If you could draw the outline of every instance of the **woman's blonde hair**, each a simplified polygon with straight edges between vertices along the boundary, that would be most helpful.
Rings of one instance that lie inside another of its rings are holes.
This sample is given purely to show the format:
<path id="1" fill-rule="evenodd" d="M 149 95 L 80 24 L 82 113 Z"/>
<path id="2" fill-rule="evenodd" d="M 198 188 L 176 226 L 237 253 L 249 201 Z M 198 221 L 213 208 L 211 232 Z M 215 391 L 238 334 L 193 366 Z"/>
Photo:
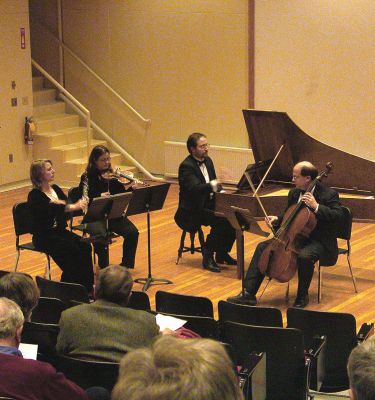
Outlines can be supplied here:
<path id="1" fill-rule="evenodd" d="M 51 160 L 47 159 L 40 159 L 32 162 L 30 168 L 30 179 L 32 183 L 34 188 L 40 188 L 42 183 L 41 179 L 43 171 L 45 168 L 46 163 L 51 163 L 49 164 L 53 165 Z"/>

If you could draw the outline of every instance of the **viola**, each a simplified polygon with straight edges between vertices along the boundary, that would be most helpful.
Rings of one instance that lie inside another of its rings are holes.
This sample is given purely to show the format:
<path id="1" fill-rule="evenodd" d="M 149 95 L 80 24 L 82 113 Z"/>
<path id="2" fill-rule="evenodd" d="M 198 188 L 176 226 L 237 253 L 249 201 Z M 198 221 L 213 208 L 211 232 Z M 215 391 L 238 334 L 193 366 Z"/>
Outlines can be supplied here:
<path id="1" fill-rule="evenodd" d="M 297 256 L 306 239 L 314 229 L 317 223 L 315 212 L 301 202 L 294 204 L 288 208 L 284 215 L 282 224 L 275 234 L 273 238 L 263 252 L 259 260 L 258 267 L 261 273 L 280 282 L 287 282 L 293 277 L 297 270 Z M 318 176 L 311 182 L 306 192 L 311 192 L 317 182 L 328 176 L 333 167 L 332 163 L 328 162 L 324 171 L 320 172 Z"/>
<path id="2" fill-rule="evenodd" d="M 121 179 L 126 179 L 130 182 L 139 185 L 144 186 L 148 186 L 149 184 L 133 177 L 117 168 L 112 171 L 105 171 L 101 174 L 102 178 L 109 180 L 112 179 L 117 179 L 120 183 L 125 184 Z"/>

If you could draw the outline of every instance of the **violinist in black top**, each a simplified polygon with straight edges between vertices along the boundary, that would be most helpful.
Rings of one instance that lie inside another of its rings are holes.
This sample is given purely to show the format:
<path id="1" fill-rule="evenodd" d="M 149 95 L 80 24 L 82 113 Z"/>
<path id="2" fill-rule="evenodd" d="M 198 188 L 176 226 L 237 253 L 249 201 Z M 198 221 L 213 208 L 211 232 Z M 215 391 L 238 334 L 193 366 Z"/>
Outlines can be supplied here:
<path id="1" fill-rule="evenodd" d="M 28 201 L 33 218 L 33 223 L 32 230 L 33 236 L 32 240 L 35 247 L 49 254 L 62 270 L 61 281 L 77 283 L 84 285 L 90 294 L 93 287 L 93 269 L 90 245 L 81 241 L 81 237 L 71 232 L 66 229 L 66 221 L 69 215 L 67 213 L 87 207 L 87 203 L 83 198 L 73 204 L 67 204 L 67 197 L 57 184 L 51 184 L 54 178 L 55 171 L 50 160 L 37 160 L 32 163 L 30 169 L 30 177 L 33 184 L 33 188 L 28 195 Z"/>
<path id="2" fill-rule="evenodd" d="M 117 178 L 105 177 L 106 172 L 113 172 L 109 150 L 105 146 L 99 145 L 94 147 L 89 157 L 88 164 L 85 172 L 81 175 L 80 190 L 83 197 L 88 197 L 89 201 L 97 197 L 122 193 L 132 189 L 130 188 L 126 189 L 124 185 Z M 130 268 L 134 268 L 136 251 L 137 247 L 139 233 L 135 225 L 126 217 L 109 220 L 109 230 L 123 236 L 123 251 L 121 265 Z M 98 256 L 99 267 L 103 268 L 109 265 L 109 254 L 108 245 L 100 243 L 94 243 L 94 249 Z M 107 232 L 104 220 L 87 224 L 87 229 L 91 235 L 105 236 Z"/>
<path id="3" fill-rule="evenodd" d="M 301 201 L 305 203 L 310 209 L 314 211 L 318 223 L 309 236 L 305 241 L 297 256 L 298 278 L 298 289 L 296 298 L 293 306 L 299 308 L 303 308 L 309 303 L 308 290 L 312 279 L 315 261 L 322 260 L 331 263 L 335 263 L 338 256 L 338 249 L 335 226 L 339 222 L 342 215 L 338 193 L 334 190 L 318 182 L 310 192 L 305 192 L 312 182 L 318 175 L 318 171 L 314 165 L 307 161 L 303 161 L 294 166 L 292 180 L 296 187 L 288 193 L 288 207 Z M 244 281 L 245 293 L 229 298 L 228 301 L 252 305 L 256 305 L 257 301 L 255 296 L 264 278 L 258 267 L 258 263 L 262 253 L 271 241 L 267 240 L 258 244 L 252 259 Z M 269 216 L 266 222 L 270 225 L 277 229 L 281 224 L 284 215 L 280 216 Z"/>

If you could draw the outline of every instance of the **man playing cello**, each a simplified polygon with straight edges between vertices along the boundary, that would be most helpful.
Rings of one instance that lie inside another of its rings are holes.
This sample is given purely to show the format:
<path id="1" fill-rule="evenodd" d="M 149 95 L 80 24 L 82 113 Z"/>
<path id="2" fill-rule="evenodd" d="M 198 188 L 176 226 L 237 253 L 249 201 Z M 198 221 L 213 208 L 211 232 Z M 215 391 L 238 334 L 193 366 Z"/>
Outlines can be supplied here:
<path id="1" fill-rule="evenodd" d="M 323 185 L 318 181 L 310 192 L 305 192 L 318 175 L 318 170 L 313 164 L 307 161 L 301 161 L 294 166 L 292 181 L 296 186 L 288 194 L 288 208 L 293 205 L 302 202 L 315 213 L 317 224 L 310 234 L 304 241 L 297 256 L 298 280 L 298 289 L 296 298 L 293 307 L 304 308 L 309 302 L 308 290 L 313 276 L 315 262 L 319 260 L 334 264 L 338 256 L 338 248 L 336 234 L 336 226 L 342 214 L 338 194 L 335 190 Z M 232 302 L 250 305 L 257 305 L 256 294 L 264 278 L 258 267 L 259 261 L 263 252 L 273 239 L 258 243 L 244 280 L 244 292 L 227 300 Z M 280 216 L 269 216 L 266 220 L 267 224 L 277 229 L 281 225 L 284 214 Z"/>

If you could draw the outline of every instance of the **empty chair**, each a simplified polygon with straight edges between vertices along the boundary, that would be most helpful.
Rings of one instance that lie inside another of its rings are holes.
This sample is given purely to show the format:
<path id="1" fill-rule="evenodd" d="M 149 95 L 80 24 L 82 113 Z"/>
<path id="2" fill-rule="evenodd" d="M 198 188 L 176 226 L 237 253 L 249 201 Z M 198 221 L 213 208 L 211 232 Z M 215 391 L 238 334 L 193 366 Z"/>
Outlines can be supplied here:
<path id="1" fill-rule="evenodd" d="M 136 291 L 132 291 L 127 307 L 134 309 L 148 311 L 152 310 L 151 309 L 150 301 L 148 296 L 146 292 Z"/>
<path id="2" fill-rule="evenodd" d="M 176 294 L 162 291 L 158 291 L 155 296 L 156 308 L 156 312 L 169 313 L 183 315 L 202 316 L 214 318 L 213 309 L 213 305 L 210 299 L 203 297 L 187 295 Z"/>
<path id="3" fill-rule="evenodd" d="M 322 384 L 321 391 L 326 392 L 335 392 L 349 388 L 348 378 L 346 368 L 348 358 L 353 348 L 358 345 L 358 339 L 362 340 L 367 337 L 371 326 L 366 324 L 363 325 L 360 331 L 362 337 L 357 336 L 356 329 L 356 321 L 353 315 L 345 313 L 325 312 L 307 310 L 303 309 L 289 308 L 287 311 L 287 327 L 300 329 L 303 332 L 306 344 L 310 343 L 315 335 L 325 335 L 327 339 L 325 353 L 325 373 Z"/>
<path id="4" fill-rule="evenodd" d="M 305 363 L 305 348 L 304 344 L 303 333 L 297 329 L 293 329 L 274 327 L 265 327 L 246 325 L 233 322 L 225 322 L 223 325 L 223 337 L 224 341 L 232 345 L 236 353 L 237 358 L 240 365 L 246 361 L 246 357 L 252 352 L 266 352 L 266 398 L 274 400 L 306 400 L 308 393 L 309 371 L 309 362 Z"/>
<path id="5" fill-rule="evenodd" d="M 218 306 L 218 312 L 220 325 L 226 321 L 229 321 L 252 325 L 275 327 L 283 327 L 281 310 L 271 307 L 260 307 L 250 306 L 223 301 L 219 301 Z"/>
<path id="6" fill-rule="evenodd" d="M 40 297 L 37 306 L 33 309 L 31 317 L 32 322 L 52 324 L 58 324 L 60 319 L 61 313 L 67 308 L 62 301 L 56 298 Z"/>
<path id="7" fill-rule="evenodd" d="M 117 380 L 118 376 L 119 364 L 117 363 L 80 359 L 69 356 L 56 355 L 48 360 L 57 370 L 63 373 L 68 378 L 84 389 L 95 386 L 100 386 L 105 388 L 110 391 L 111 391 Z"/>
<path id="8" fill-rule="evenodd" d="M 52 281 L 36 276 L 36 281 L 38 288 L 39 286 L 41 296 L 46 297 L 50 297 L 60 299 L 66 306 L 70 306 L 70 301 L 75 300 L 80 302 L 89 303 L 89 298 L 87 290 L 83 285 L 72 283 Z"/>
<path id="9" fill-rule="evenodd" d="M 16 259 L 14 269 L 14 271 L 17 271 L 21 250 L 27 250 L 41 253 L 45 255 L 47 259 L 45 271 L 45 276 L 50 279 L 50 256 L 46 253 L 42 251 L 36 249 L 32 242 L 20 243 L 21 236 L 27 234 L 31 234 L 32 226 L 32 214 L 30 210 L 29 206 L 27 202 L 21 202 L 23 203 L 18 203 L 13 206 L 13 219 L 16 238 Z"/>
<path id="10" fill-rule="evenodd" d="M 168 313 L 161 313 L 167 315 L 187 321 L 184 325 L 185 328 L 189 329 L 204 338 L 218 339 L 219 335 L 218 322 L 214 318 L 210 317 L 199 316 L 183 315 Z"/>
<path id="11" fill-rule="evenodd" d="M 39 354 L 43 356 L 47 355 L 54 354 L 57 341 L 57 337 L 59 332 L 59 326 L 54 324 L 47 324 L 32 322 L 25 322 L 23 327 L 21 339 L 21 343 L 38 344 L 38 357 L 39 359 Z"/>

